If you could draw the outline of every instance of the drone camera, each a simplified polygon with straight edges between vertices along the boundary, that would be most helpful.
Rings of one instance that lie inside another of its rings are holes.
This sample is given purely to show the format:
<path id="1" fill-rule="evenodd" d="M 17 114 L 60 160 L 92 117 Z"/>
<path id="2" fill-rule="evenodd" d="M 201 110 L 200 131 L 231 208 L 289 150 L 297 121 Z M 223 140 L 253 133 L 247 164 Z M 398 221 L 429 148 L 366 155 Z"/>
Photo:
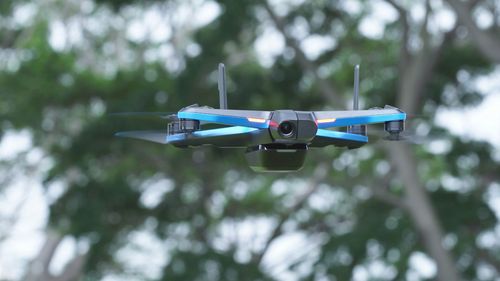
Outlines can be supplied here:
<path id="1" fill-rule="evenodd" d="M 300 170 L 302 168 L 305 158 L 307 150 L 307 145 L 303 144 L 287 144 L 271 143 L 248 148 L 246 152 L 245 156 L 249 165 L 254 171 L 263 172 L 287 172 Z"/>
<path id="2" fill-rule="evenodd" d="M 289 138 L 294 137 L 296 129 L 294 124 L 288 121 L 283 121 L 285 122 L 281 122 L 278 128 L 280 135 L 281 135 L 286 138 Z"/>
<path id="3" fill-rule="evenodd" d="M 309 143 L 315 136 L 318 128 L 314 116 L 311 112 L 306 112 L 287 110 L 275 110 L 272 115 L 271 124 L 269 128 L 273 142 L 285 144 L 302 143 Z"/>

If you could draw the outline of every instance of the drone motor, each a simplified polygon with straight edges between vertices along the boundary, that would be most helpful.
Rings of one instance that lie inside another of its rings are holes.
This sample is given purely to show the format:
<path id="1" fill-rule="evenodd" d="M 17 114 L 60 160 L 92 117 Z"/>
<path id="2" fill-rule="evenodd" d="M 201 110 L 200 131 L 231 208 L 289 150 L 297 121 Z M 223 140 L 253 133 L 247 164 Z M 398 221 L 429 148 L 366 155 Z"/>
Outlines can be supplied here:
<path id="1" fill-rule="evenodd" d="M 199 120 L 187 119 L 176 119 L 169 123 L 167 129 L 167 133 L 168 135 L 172 135 L 182 133 L 191 133 L 200 129 L 200 122 Z"/>
<path id="2" fill-rule="evenodd" d="M 366 136 L 367 134 L 367 126 L 365 125 L 352 125 L 347 127 L 347 132 L 352 134 L 356 134 Z"/>
<path id="3" fill-rule="evenodd" d="M 390 134 L 388 139 L 391 140 L 399 140 L 400 138 L 400 133 L 404 131 L 404 121 L 402 120 L 397 120 L 395 121 L 388 121 L 384 123 L 384 130 Z"/>

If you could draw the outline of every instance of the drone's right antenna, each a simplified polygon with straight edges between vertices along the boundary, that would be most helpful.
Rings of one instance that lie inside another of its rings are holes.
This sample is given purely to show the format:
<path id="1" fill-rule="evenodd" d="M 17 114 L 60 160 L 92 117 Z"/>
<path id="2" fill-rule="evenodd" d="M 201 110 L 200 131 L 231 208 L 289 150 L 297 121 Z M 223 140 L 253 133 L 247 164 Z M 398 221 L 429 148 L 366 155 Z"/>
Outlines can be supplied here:
<path id="1" fill-rule="evenodd" d="M 227 99 L 226 86 L 225 67 L 223 63 L 219 63 L 218 68 L 218 87 L 219 95 L 220 109 L 227 109 Z"/>
<path id="2" fill-rule="evenodd" d="M 359 65 L 355 65 L 354 72 L 354 89 L 353 106 L 353 110 L 359 110 L 359 70 L 360 66 Z M 367 134 L 367 125 L 358 124 L 356 125 L 352 125 L 347 127 L 347 132 L 352 134 L 356 134 L 366 136 Z"/>
<path id="3" fill-rule="evenodd" d="M 359 65 L 356 65 L 354 69 L 354 91 L 353 106 L 353 110 L 358 110 L 359 108 L 359 67 L 360 69 Z"/>

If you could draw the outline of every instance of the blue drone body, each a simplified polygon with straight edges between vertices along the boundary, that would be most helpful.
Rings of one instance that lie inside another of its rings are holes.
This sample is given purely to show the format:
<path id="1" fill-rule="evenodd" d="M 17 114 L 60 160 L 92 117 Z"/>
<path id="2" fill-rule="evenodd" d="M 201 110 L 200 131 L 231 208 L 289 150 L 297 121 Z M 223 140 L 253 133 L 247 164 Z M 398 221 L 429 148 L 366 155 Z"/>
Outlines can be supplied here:
<path id="1" fill-rule="evenodd" d="M 165 144 L 170 144 L 182 148 L 210 145 L 225 148 L 246 148 L 246 157 L 251 169 L 258 171 L 266 171 L 285 172 L 299 170 L 303 165 L 307 149 L 329 146 L 346 147 L 350 149 L 358 148 L 368 142 L 366 124 L 385 123 L 384 129 L 390 134 L 390 139 L 399 140 L 399 135 L 404 129 L 405 113 L 399 109 L 391 106 L 365 110 L 358 110 L 359 65 L 355 69 L 354 98 L 354 110 L 340 111 L 306 111 L 284 110 L 265 111 L 243 110 L 231 110 L 227 108 L 224 65 L 219 64 L 219 85 L 220 109 L 193 105 L 182 109 L 176 114 L 152 113 L 168 120 L 168 128 L 163 131 L 133 131 L 116 133 L 117 136 L 139 139 Z M 202 125 L 211 123 L 225 126 L 217 129 L 202 129 Z M 340 127 L 347 127 L 346 132 L 331 130 Z"/>

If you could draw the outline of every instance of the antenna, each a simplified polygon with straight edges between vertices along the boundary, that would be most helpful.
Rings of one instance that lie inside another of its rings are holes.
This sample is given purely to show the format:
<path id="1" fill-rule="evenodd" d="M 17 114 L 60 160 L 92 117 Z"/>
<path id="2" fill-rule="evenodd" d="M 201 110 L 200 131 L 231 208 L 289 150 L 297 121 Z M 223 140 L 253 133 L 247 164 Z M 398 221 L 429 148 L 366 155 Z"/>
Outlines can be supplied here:
<path id="1" fill-rule="evenodd" d="M 359 108 L 359 68 L 360 68 L 359 64 L 357 65 L 355 65 L 354 72 L 354 91 L 353 106 L 353 110 L 358 110 Z"/>
<path id="2" fill-rule="evenodd" d="M 218 85 L 219 97 L 220 109 L 227 109 L 227 100 L 226 85 L 225 70 L 225 66 L 223 63 L 219 63 L 218 68 Z"/>
<path id="3" fill-rule="evenodd" d="M 356 64 L 354 70 L 354 89 L 353 106 L 353 110 L 359 110 L 359 68 L 360 68 L 359 64 Z M 367 134 L 367 127 L 368 126 L 359 124 L 357 125 L 352 125 L 347 127 L 347 132 L 352 134 L 356 134 L 366 136 Z"/>

